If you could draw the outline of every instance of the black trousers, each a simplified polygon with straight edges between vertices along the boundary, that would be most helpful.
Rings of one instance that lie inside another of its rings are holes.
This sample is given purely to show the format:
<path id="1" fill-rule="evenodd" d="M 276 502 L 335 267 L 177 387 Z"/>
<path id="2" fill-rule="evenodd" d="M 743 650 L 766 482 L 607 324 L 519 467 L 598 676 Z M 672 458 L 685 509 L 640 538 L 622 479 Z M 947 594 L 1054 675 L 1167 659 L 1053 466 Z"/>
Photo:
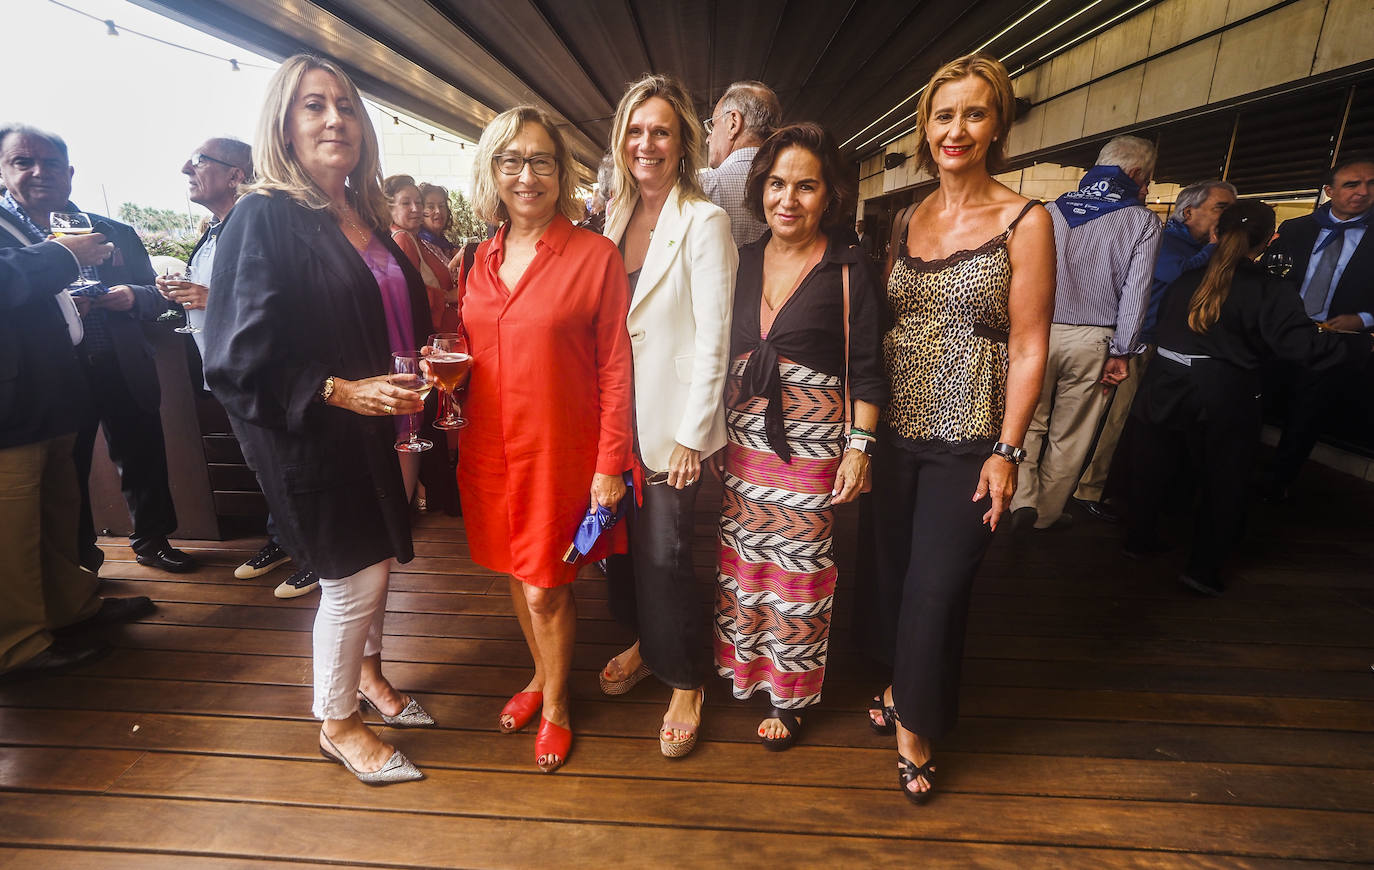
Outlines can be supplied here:
<path id="1" fill-rule="evenodd" d="M 1359 389 L 1356 373 L 1345 367 L 1316 371 L 1288 364 L 1280 369 L 1277 376 L 1287 393 L 1288 405 L 1281 436 L 1273 459 L 1271 487 L 1277 493 L 1291 487 L 1320 437 L 1328 427 L 1334 415 L 1352 404 L 1352 391 Z"/>
<path id="2" fill-rule="evenodd" d="M 1215 587 L 1223 587 L 1222 571 L 1244 532 L 1249 477 L 1259 442 L 1258 398 L 1212 408 L 1210 412 L 1190 420 L 1172 420 L 1166 425 L 1139 418 L 1129 421 L 1135 431 L 1131 443 L 1131 496 L 1127 529 L 1127 548 L 1146 553 L 1158 540 L 1158 522 L 1169 500 L 1181 492 L 1187 497 L 1199 490 L 1194 508 L 1192 544 L 1185 571 L 1192 578 Z M 1180 487 L 1175 483 L 1179 471 L 1187 469 L 1192 478 L 1191 486 Z"/>
<path id="3" fill-rule="evenodd" d="M 119 472 L 122 493 L 133 521 L 131 545 L 136 552 L 160 542 L 176 529 L 177 520 L 169 485 L 164 438 L 159 413 L 144 410 L 135 402 L 113 357 L 105 357 L 84 364 L 95 412 L 93 418 L 78 433 L 74 451 L 82 502 L 78 534 L 79 551 L 85 553 L 96 547 L 96 533 L 92 516 L 89 485 L 96 431 L 103 424 L 109 455 Z"/>
<path id="4" fill-rule="evenodd" d="M 875 459 L 873 492 L 861 500 L 855 639 L 871 656 L 893 666 L 893 701 L 904 727 L 928 739 L 940 739 L 952 729 L 958 717 L 958 697 L 967 617 L 973 580 L 993 535 L 981 518 L 991 505 L 989 499 L 972 502 L 986 455 L 982 452 L 964 454 L 938 450 L 912 451 L 886 445 Z"/>
<path id="5" fill-rule="evenodd" d="M 628 512 L 629 553 L 607 559 L 608 603 L 615 618 L 638 634 L 642 658 L 659 680 L 674 688 L 688 690 L 703 686 L 709 669 L 709 603 L 695 577 L 691 550 L 695 502 L 701 481 L 679 490 L 665 484 L 644 486 L 643 505 Z"/>

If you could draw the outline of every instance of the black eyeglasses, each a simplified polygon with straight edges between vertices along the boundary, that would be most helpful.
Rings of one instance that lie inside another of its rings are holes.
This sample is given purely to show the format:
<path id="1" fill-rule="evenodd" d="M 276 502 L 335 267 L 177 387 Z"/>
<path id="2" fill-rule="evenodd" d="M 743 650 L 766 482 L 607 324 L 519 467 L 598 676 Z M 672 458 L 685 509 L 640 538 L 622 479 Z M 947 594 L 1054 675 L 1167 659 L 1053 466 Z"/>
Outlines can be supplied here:
<path id="1" fill-rule="evenodd" d="M 230 168 L 236 168 L 233 164 L 219 159 L 203 153 L 198 152 L 192 154 L 189 160 L 190 164 L 198 168 L 203 168 L 205 162 L 209 162 L 221 165 Z"/>
<path id="2" fill-rule="evenodd" d="M 508 153 L 496 155 L 493 159 L 493 163 L 502 174 L 513 176 L 521 174 L 527 163 L 536 176 L 550 176 L 557 170 L 557 163 L 554 156 L 545 154 L 536 154 L 529 157 Z"/>

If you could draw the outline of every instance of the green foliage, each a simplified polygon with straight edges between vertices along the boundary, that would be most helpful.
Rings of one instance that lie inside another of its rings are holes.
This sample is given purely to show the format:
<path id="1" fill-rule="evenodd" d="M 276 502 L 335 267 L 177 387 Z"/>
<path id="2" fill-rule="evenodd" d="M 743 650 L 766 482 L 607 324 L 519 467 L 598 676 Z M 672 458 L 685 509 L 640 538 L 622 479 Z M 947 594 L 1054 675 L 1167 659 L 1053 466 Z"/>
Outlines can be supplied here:
<path id="1" fill-rule="evenodd" d="M 195 246 L 195 239 L 175 239 L 163 232 L 155 233 L 147 233 L 139 231 L 139 236 L 149 256 L 170 256 L 178 259 L 185 263 L 189 263 L 192 252 Z"/>
<path id="2" fill-rule="evenodd" d="M 117 218 L 135 228 L 142 235 L 164 234 L 173 238 L 194 238 L 196 234 L 196 222 L 188 215 L 169 209 L 160 209 L 126 202 L 119 207 Z"/>
<path id="3" fill-rule="evenodd" d="M 455 244 L 461 244 L 464 239 L 484 239 L 486 235 L 486 225 L 478 219 L 469 202 L 460 190 L 450 190 L 449 195 L 449 204 L 453 217 L 453 221 L 446 234 L 449 241 Z"/>

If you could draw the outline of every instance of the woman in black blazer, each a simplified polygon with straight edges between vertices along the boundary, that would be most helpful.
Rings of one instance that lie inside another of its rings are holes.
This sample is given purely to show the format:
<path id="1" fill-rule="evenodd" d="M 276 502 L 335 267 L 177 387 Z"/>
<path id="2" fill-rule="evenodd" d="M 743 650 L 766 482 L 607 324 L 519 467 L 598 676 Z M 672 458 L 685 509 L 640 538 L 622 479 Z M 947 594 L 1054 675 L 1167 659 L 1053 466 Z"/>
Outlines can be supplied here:
<path id="1" fill-rule="evenodd" d="M 1311 370 L 1326 371 L 1367 359 L 1372 344 L 1369 334 L 1340 334 L 1321 330 L 1307 315 L 1291 285 L 1270 276 L 1254 260 L 1263 253 L 1276 225 L 1274 209 L 1261 201 L 1242 201 L 1227 208 L 1217 224 L 1217 248 L 1205 268 L 1184 273 L 1166 292 L 1160 304 L 1156 330 L 1157 348 L 1131 409 L 1132 495 L 1125 553 L 1141 557 L 1163 549 L 1156 532 L 1157 519 L 1172 491 L 1169 472 L 1186 467 L 1202 491 L 1196 510 L 1191 554 L 1180 582 L 1202 595 L 1218 595 L 1224 590 L 1223 568 L 1243 529 L 1249 476 L 1261 429 L 1261 364 L 1276 359 L 1299 363 Z"/>
<path id="2" fill-rule="evenodd" d="M 416 701 L 397 692 L 381 673 L 380 654 L 390 563 L 413 558 L 407 507 L 419 462 L 404 464 L 393 447 L 399 415 L 419 413 L 423 406 L 416 394 L 386 382 L 393 352 L 416 353 L 432 330 L 422 279 L 389 238 L 387 207 L 381 193 L 377 141 L 356 88 L 334 63 L 302 54 L 285 61 L 271 83 L 255 146 L 260 178 L 237 205 L 220 238 L 206 323 L 208 384 L 226 409 L 245 456 L 258 475 L 284 547 L 320 574 L 322 596 L 314 628 L 314 715 L 322 720 L 320 751 L 372 784 L 419 779 L 421 771 L 363 724 L 358 703 L 370 702 L 392 726 L 434 725 Z"/>

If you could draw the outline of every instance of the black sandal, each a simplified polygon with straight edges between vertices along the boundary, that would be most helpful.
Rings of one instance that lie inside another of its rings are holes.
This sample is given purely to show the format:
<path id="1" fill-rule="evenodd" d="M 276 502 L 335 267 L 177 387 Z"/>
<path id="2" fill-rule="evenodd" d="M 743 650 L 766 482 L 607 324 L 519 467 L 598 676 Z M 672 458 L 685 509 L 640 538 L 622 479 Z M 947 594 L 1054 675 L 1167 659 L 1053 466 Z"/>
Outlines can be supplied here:
<path id="1" fill-rule="evenodd" d="M 795 713 L 772 706 L 764 719 L 778 719 L 789 732 L 785 737 L 777 738 L 770 738 L 760 735 L 760 741 L 764 748 L 771 751 L 782 751 L 791 747 L 798 739 L 802 726 L 802 721 Z"/>
<path id="2" fill-rule="evenodd" d="M 899 785 L 906 798 L 915 805 L 922 805 L 934 792 L 934 779 L 933 775 L 935 768 L 933 756 L 923 765 L 918 766 L 912 761 L 902 756 L 899 751 L 899 764 L 898 769 Z M 911 791 L 908 786 L 918 778 L 924 778 L 928 784 L 927 790 L 918 792 Z"/>
<path id="3" fill-rule="evenodd" d="M 869 709 L 869 726 L 877 735 L 890 736 L 895 734 L 896 723 L 899 721 L 895 710 L 895 705 L 883 705 L 881 692 L 872 699 Z M 872 717 L 874 713 L 878 713 L 882 721 L 881 725 Z"/>

